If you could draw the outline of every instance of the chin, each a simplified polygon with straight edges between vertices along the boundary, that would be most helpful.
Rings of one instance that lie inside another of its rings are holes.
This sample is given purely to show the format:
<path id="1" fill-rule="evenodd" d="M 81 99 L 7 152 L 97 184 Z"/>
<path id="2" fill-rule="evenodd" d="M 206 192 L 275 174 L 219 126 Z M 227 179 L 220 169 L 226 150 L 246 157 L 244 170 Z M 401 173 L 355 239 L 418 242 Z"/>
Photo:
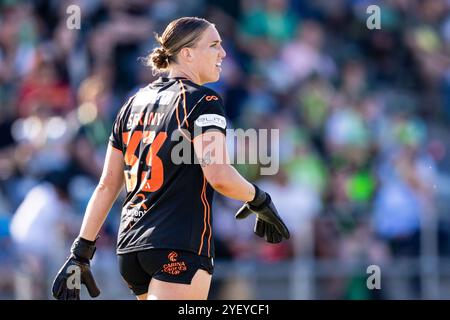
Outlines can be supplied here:
<path id="1" fill-rule="evenodd" d="M 203 80 L 202 82 L 203 84 L 216 82 L 220 79 L 220 75 L 215 76 L 217 77 L 211 77 Z"/>
<path id="2" fill-rule="evenodd" d="M 218 73 L 213 77 L 211 78 L 209 82 L 215 82 L 219 80 L 220 78 L 220 73 Z"/>

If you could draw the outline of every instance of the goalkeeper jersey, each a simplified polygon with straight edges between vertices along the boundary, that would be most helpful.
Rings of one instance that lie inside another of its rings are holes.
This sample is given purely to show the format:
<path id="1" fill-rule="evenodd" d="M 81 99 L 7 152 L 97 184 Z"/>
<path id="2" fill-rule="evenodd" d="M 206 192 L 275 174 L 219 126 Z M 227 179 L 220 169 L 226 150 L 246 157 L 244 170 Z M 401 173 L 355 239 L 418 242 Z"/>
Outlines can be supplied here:
<path id="1" fill-rule="evenodd" d="M 124 170 L 126 189 L 126 197 L 123 203 L 116 252 L 120 254 L 154 248 L 163 248 L 187 250 L 203 256 L 214 257 L 214 246 L 212 228 L 212 203 L 214 191 L 205 178 L 195 155 L 191 140 L 208 130 L 217 130 L 225 134 L 227 125 L 223 105 L 221 98 L 215 91 L 180 77 L 172 78 L 162 77 L 137 92 L 120 110 L 114 122 L 110 139 L 111 146 L 123 153 L 124 159 Z"/>

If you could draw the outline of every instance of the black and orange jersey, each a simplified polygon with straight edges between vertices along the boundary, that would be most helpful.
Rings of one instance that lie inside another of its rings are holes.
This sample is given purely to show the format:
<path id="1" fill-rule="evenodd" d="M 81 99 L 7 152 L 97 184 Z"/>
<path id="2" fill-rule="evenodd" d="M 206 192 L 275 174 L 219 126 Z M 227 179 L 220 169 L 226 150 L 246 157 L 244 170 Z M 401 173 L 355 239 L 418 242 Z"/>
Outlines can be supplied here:
<path id="1" fill-rule="evenodd" d="M 118 254 L 154 248 L 165 248 L 187 250 L 206 256 L 214 256 L 214 245 L 212 233 L 212 203 L 214 191 L 205 178 L 196 158 L 191 140 L 206 130 L 218 130 L 226 134 L 226 118 L 221 98 L 216 92 L 206 87 L 198 85 L 184 78 L 159 78 L 158 80 L 139 90 L 120 110 L 114 123 L 110 141 L 113 147 L 121 151 L 124 157 L 124 170 L 127 194 L 122 209 L 117 246 Z M 180 141 L 188 142 L 190 149 L 180 148 Z M 186 161 L 179 161 L 180 152 Z"/>

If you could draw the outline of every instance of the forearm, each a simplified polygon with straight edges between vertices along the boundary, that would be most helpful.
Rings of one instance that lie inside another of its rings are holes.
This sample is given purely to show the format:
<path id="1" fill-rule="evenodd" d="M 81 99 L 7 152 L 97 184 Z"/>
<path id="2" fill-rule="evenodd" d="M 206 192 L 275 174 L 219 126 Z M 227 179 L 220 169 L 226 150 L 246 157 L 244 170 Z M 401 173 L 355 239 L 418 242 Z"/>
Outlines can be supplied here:
<path id="1" fill-rule="evenodd" d="M 106 184 L 100 183 L 96 188 L 88 204 L 85 214 L 80 232 L 80 236 L 85 239 L 93 241 L 95 240 L 111 208 L 120 192 L 121 188 L 108 186 Z"/>
<path id="2" fill-rule="evenodd" d="M 214 183 L 211 184 L 214 189 L 218 192 L 227 197 L 237 200 L 244 201 L 244 202 L 253 200 L 255 193 L 255 187 L 239 174 L 239 173 L 235 168 L 230 165 L 226 165 L 220 169 L 220 173 L 216 179 Z"/>

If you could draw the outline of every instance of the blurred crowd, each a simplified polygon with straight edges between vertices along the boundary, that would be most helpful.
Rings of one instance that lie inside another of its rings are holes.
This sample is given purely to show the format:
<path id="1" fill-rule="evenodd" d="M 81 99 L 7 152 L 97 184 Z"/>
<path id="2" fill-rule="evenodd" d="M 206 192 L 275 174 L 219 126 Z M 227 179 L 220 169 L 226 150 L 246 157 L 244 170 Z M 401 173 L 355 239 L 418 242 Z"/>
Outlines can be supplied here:
<path id="1" fill-rule="evenodd" d="M 253 220 L 235 222 L 234 213 L 241 203 L 216 195 L 214 223 L 218 259 L 237 261 L 256 260 L 266 264 L 303 259 L 318 261 L 341 261 L 350 264 L 361 259 L 380 264 L 395 258 L 435 254 L 444 257 L 450 254 L 450 231 L 445 198 L 450 195 L 449 127 L 450 113 L 450 0 L 391 0 L 377 1 L 355 0 L 310 0 L 109 0 L 35 1 L 3 0 L 0 4 L 0 298 L 47 298 L 49 289 L 46 276 L 63 262 L 72 241 L 79 231 L 85 208 L 100 176 L 112 123 L 120 107 L 135 91 L 158 77 L 137 58 L 146 56 L 156 44 L 152 32 L 161 33 L 169 21 L 180 16 L 202 16 L 216 24 L 227 53 L 220 82 L 207 85 L 222 94 L 231 128 L 279 128 L 280 171 L 274 176 L 260 176 L 259 165 L 235 165 L 243 175 L 269 192 L 291 231 L 292 239 L 277 245 L 270 245 L 253 235 Z M 99 251 L 114 249 L 123 194 L 110 213 L 98 241 Z M 323 297 L 348 298 L 358 294 L 358 288 L 338 280 L 331 281 Z M 368 30 L 366 9 L 374 1 L 381 9 L 381 29 Z M 71 29 L 67 23 L 69 4 L 81 7 L 80 29 Z"/>

